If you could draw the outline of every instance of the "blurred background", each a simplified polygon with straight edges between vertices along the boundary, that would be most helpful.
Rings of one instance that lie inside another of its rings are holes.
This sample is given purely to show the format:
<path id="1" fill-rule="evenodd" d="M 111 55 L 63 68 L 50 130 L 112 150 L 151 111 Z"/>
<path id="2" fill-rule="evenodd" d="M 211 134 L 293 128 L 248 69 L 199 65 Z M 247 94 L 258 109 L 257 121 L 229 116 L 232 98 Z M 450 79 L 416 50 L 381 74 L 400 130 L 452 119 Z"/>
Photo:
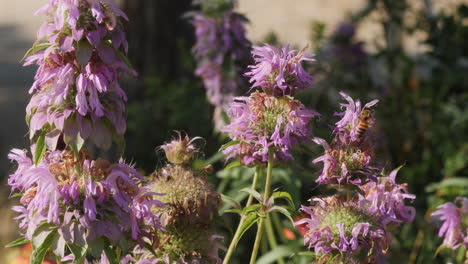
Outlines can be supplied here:
<path id="1" fill-rule="evenodd" d="M 314 86 L 299 96 L 305 105 L 320 112 L 322 116 L 314 125 L 314 135 L 330 140 L 330 125 L 337 121 L 332 115 L 339 110 L 339 91 L 343 91 L 366 102 L 376 98 L 381 99 L 376 114 L 378 121 L 380 160 L 390 169 L 405 164 L 399 175 L 400 182 L 407 182 L 411 192 L 418 196 L 415 204 L 418 214 L 413 225 L 404 226 L 393 244 L 391 263 L 443 263 L 449 260 L 457 264 L 458 255 L 443 251 L 434 259 L 434 252 L 441 241 L 436 238 L 435 228 L 427 223 L 428 211 L 440 204 L 468 194 L 468 76 L 468 0 L 339 0 L 329 1 L 307 0 L 239 0 L 236 9 L 249 19 L 248 37 L 255 45 L 266 42 L 276 45 L 289 43 L 300 49 L 306 45 L 316 54 L 317 62 L 306 66 L 316 77 Z M 218 170 L 225 165 L 216 152 L 227 139 L 215 131 L 212 120 L 213 107 L 208 103 L 202 81 L 193 75 L 196 64 L 191 53 L 194 42 L 193 27 L 183 15 L 194 8 L 190 0 L 122 0 L 118 3 L 129 16 L 130 22 L 126 24 L 130 46 L 129 59 L 139 73 L 138 78 L 122 77 L 122 86 L 129 95 L 125 159 L 137 163 L 138 167 L 149 174 L 164 161 L 155 148 L 174 135 L 173 130 L 182 130 L 193 136 L 203 136 L 206 140 L 204 159 L 211 159 Z M 28 140 L 24 109 L 29 99 L 28 90 L 34 79 L 35 67 L 22 67 L 20 60 L 35 40 L 36 31 L 44 17 L 32 15 L 47 0 L 0 0 L 0 178 L 0 256 L 5 256 L 3 245 L 15 239 L 17 232 L 10 207 L 17 201 L 8 201 L 9 190 L 5 184 L 8 174 L 14 169 L 6 157 L 11 148 L 28 148 Z M 296 205 L 321 192 L 315 188 L 314 182 L 320 169 L 310 162 L 323 151 L 311 143 L 297 150 L 298 163 L 290 168 L 277 169 L 275 187 L 282 188 L 293 194 Z M 251 170 L 238 168 L 216 173 L 211 178 L 219 191 L 239 200 L 245 198 L 237 192 L 250 182 Z M 292 227 L 280 234 L 284 244 L 296 251 L 304 250 L 296 240 L 298 234 Z M 250 249 L 249 239 L 245 239 L 237 253 L 236 263 L 243 263 L 242 254 Z M 234 217 L 221 217 L 221 227 L 229 239 L 229 228 L 223 228 L 237 221 Z M 301 257 L 296 262 L 308 261 Z"/>

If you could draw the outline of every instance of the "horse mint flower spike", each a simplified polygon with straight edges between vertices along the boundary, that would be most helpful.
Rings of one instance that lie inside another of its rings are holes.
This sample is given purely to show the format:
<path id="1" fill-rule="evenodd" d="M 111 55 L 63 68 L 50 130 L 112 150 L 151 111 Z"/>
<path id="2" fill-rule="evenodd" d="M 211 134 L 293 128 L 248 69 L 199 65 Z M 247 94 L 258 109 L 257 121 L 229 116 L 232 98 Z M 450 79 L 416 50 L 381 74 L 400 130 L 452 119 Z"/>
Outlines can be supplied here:
<path id="1" fill-rule="evenodd" d="M 126 129 L 125 114 L 125 103 L 128 97 L 118 84 L 118 76 L 123 73 L 134 73 L 122 58 L 126 54 L 128 47 L 120 18 L 128 19 L 112 0 L 99 1 L 95 0 L 75 0 L 71 1 L 59 0 L 52 0 L 37 13 L 48 15 L 49 19 L 41 27 L 38 33 L 38 42 L 25 57 L 25 65 L 37 64 L 39 67 L 29 93 L 33 94 L 30 102 L 27 107 L 27 117 L 30 127 L 30 135 L 32 140 L 40 133 L 47 133 L 47 148 L 54 151 L 61 138 L 67 144 L 90 138 L 99 148 L 108 149 L 112 142 L 112 138 L 122 137 Z M 38 49 L 39 44 L 42 49 Z"/>
<path id="2" fill-rule="evenodd" d="M 227 0 L 225 1 L 195 1 L 193 2 L 200 5 L 202 11 L 192 12 L 191 16 L 191 21 L 195 29 L 196 42 L 192 50 L 197 63 L 195 74 L 201 78 L 205 87 L 208 99 L 213 106 L 215 106 L 214 119 L 216 128 L 220 129 L 226 122 L 223 117 L 223 113 L 233 97 L 238 95 L 242 87 L 246 86 L 247 82 L 242 75 L 245 65 L 248 62 L 251 43 L 246 37 L 245 26 L 247 19 L 240 14 L 234 11 L 233 1 Z"/>

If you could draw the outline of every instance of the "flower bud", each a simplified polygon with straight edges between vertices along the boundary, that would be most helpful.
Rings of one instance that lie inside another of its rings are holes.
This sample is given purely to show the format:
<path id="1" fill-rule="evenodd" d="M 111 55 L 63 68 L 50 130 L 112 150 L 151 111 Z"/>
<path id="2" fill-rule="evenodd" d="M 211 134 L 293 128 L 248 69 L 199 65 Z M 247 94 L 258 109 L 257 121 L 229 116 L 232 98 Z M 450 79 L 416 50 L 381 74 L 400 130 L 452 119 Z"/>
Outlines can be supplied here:
<path id="1" fill-rule="evenodd" d="M 193 144 L 194 140 L 202 139 L 199 137 L 195 137 L 191 139 L 186 135 L 186 136 L 182 138 L 181 133 L 177 131 L 178 135 L 178 139 L 174 139 L 170 142 L 163 145 L 160 148 L 164 150 L 168 161 L 174 164 L 188 164 L 193 157 L 194 153 L 200 151 Z"/>

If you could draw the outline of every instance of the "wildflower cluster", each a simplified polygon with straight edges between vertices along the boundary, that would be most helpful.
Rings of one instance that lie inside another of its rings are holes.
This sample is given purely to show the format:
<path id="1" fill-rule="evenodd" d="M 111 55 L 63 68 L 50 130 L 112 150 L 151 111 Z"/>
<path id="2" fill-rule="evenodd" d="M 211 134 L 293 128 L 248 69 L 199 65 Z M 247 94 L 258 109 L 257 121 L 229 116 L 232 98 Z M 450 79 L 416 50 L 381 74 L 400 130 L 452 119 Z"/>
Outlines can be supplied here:
<path id="1" fill-rule="evenodd" d="M 26 56 L 26 65 L 35 63 L 39 66 L 31 90 L 32 98 L 27 108 L 27 118 L 32 142 L 31 158 L 25 150 L 13 149 L 8 157 L 19 165 L 16 172 L 9 176 L 8 182 L 16 196 L 20 196 L 20 205 L 12 208 L 20 214 L 17 218 L 23 238 L 14 243 L 32 242 L 33 248 L 31 263 L 41 263 L 49 249 L 62 263 L 115 263 L 131 249 L 138 245 L 142 246 L 157 241 L 158 230 L 163 229 L 159 217 L 153 210 L 166 206 L 157 199 L 162 194 L 151 192 L 152 188 L 136 170 L 123 162 L 115 163 L 100 158 L 93 160 L 83 146 L 89 141 L 104 149 L 110 147 L 113 138 L 121 141 L 126 128 L 125 107 L 126 95 L 119 86 L 117 78 L 123 72 L 132 72 L 124 62 L 127 45 L 119 17 L 127 18 L 112 0 L 51 0 L 38 13 L 47 14 L 48 20 L 41 27 L 38 33 L 38 40 Z M 125 245 L 119 241 L 126 241 Z"/>
<path id="2" fill-rule="evenodd" d="M 18 163 L 18 170 L 9 177 L 8 183 L 13 191 L 17 190 L 21 193 L 20 206 L 15 206 L 13 210 L 19 212 L 19 227 L 25 231 L 23 235 L 28 240 L 32 240 L 39 229 L 45 226 L 54 231 L 54 239 L 63 239 L 67 244 L 84 246 L 94 241 L 117 241 L 121 239 L 130 239 L 142 242 L 144 237 L 150 237 L 153 232 L 160 228 L 159 218 L 151 212 L 153 207 L 163 207 L 162 203 L 152 198 L 155 193 L 150 192 L 150 187 L 139 187 L 144 178 L 133 168 L 123 163 L 113 164 L 104 159 L 91 160 L 83 150 L 77 158 L 71 151 L 48 151 L 36 167 L 27 155 L 26 151 L 13 149 L 8 157 Z"/>
<path id="3" fill-rule="evenodd" d="M 312 161 L 315 163 L 323 162 L 323 169 L 321 174 L 316 181 L 320 184 L 349 184 L 360 185 L 369 181 L 376 181 L 381 169 L 376 163 L 373 151 L 372 130 L 368 129 L 375 121 L 372 115 L 372 108 L 378 103 L 378 99 L 366 104 L 362 108 L 360 100 L 356 101 L 344 93 L 340 93 L 343 98 L 347 101 L 347 104 L 340 104 L 346 108 L 344 112 L 335 114 L 341 116 L 341 120 L 337 122 L 334 131 L 335 137 L 329 145 L 324 139 L 318 138 L 314 138 L 314 142 L 323 146 L 325 150 L 325 154 Z"/>
<path id="4" fill-rule="evenodd" d="M 200 1 L 201 11 L 192 14 L 192 23 L 195 28 L 196 43 L 193 48 L 193 52 L 197 61 L 196 75 L 202 78 L 206 89 L 208 98 L 211 104 L 215 106 L 214 120 L 215 124 L 218 129 L 225 124 L 222 114 L 228 104 L 239 92 L 239 88 L 245 85 L 246 82 L 242 75 L 245 65 L 249 59 L 250 43 L 246 38 L 244 25 L 248 20 L 240 14 L 233 11 L 234 5 L 231 0 L 214 1 L 212 0 Z"/>
<path id="5" fill-rule="evenodd" d="M 462 207 L 458 207 L 453 203 L 449 202 L 441 205 L 430 215 L 435 219 L 441 220 L 443 223 L 440 228 L 438 233 L 439 237 L 444 237 L 442 247 L 446 247 L 450 248 L 454 250 L 462 246 L 466 249 L 468 249 L 468 198 L 464 197 L 458 197 L 455 201 L 460 203 Z"/>
<path id="6" fill-rule="evenodd" d="M 120 87 L 117 79 L 122 72 L 134 73 L 127 64 L 125 56 L 128 46 L 122 27 L 121 18 L 128 19 L 122 11 L 117 8 L 113 0 L 100 1 L 94 0 L 76 0 L 72 1 L 58 0 L 51 0 L 47 5 L 40 9 L 37 14 L 47 14 L 48 20 L 42 24 L 38 32 L 38 40 L 30 51 L 26 54 L 25 65 L 37 64 L 39 67 L 35 77 L 35 81 L 30 90 L 32 98 L 26 109 L 31 139 L 38 135 L 47 137 L 47 148 L 54 151 L 61 138 L 66 144 L 90 138 L 99 147 L 105 149 L 110 147 L 112 140 L 122 136 L 126 130 L 125 109 L 126 94 Z"/>
<path id="7" fill-rule="evenodd" d="M 305 229 L 304 238 L 305 245 L 313 249 L 318 256 L 318 263 L 364 263 L 383 263 L 391 238 L 389 230 L 401 224 L 412 221 L 415 216 L 415 208 L 405 204 L 405 200 L 415 200 L 415 195 L 409 193 L 406 184 L 396 184 L 396 176 L 399 168 L 394 170 L 388 175 L 381 174 L 382 168 L 373 165 L 374 156 L 369 147 L 371 143 L 371 125 L 375 121 L 368 111 L 376 104 L 376 100 L 369 103 L 362 107 L 359 101 L 354 102 L 350 97 L 342 93 L 348 104 L 341 104 L 347 109 L 338 115 L 342 117 L 334 129 L 335 137 L 329 146 L 324 139 L 314 138 L 315 142 L 325 147 L 325 154 L 313 161 L 324 163 L 323 171 L 317 180 L 318 184 L 330 184 L 339 188 L 339 193 L 329 197 L 317 197 L 309 199 L 311 206 L 302 206 L 301 211 L 309 215 L 295 223 Z"/>
<path id="8" fill-rule="evenodd" d="M 162 263 L 220 263 L 219 250 L 224 248 L 220 242 L 223 238 L 214 232 L 213 220 L 221 203 L 220 196 L 208 181 L 206 174 L 210 172 L 210 167 L 206 167 L 200 170 L 195 170 L 189 167 L 194 153 L 199 151 L 194 142 L 202 138 L 196 137 L 191 139 L 187 136 L 182 137 L 179 132 L 179 137 L 160 147 L 164 150 L 170 163 L 152 174 L 154 186 L 153 191 L 159 193 L 167 193 L 159 199 L 168 206 L 163 208 L 156 208 L 155 212 L 160 218 L 165 230 L 164 232 L 159 232 L 160 242 L 153 247 Z"/>
<path id="9" fill-rule="evenodd" d="M 260 86 L 264 92 L 254 92 L 248 97 L 238 97 L 229 105 L 228 114 L 231 122 L 221 130 L 227 132 L 235 144 L 231 144 L 223 150 L 228 158 L 238 157 L 244 165 L 251 165 L 267 162 L 269 149 L 274 149 L 275 159 L 279 161 L 292 160 L 291 147 L 302 142 L 308 141 L 311 135 L 308 126 L 311 119 L 319 114 L 314 111 L 306 108 L 302 103 L 291 96 L 298 89 L 305 88 L 296 83 L 304 84 L 306 80 L 311 80 L 310 74 L 304 73 L 301 64 L 306 53 L 292 50 L 288 52 L 289 46 L 284 46 L 281 53 L 277 48 L 266 45 L 262 47 L 254 47 L 253 55 L 260 54 L 271 54 L 261 59 L 257 59 L 257 65 L 249 66 L 255 70 L 246 74 L 251 76 L 251 80 L 256 82 L 253 87 Z M 265 82 L 280 72 L 282 76 L 288 75 L 287 80 L 297 80 L 294 85 L 283 81 Z M 270 91 L 286 91 L 279 93 L 274 93 Z"/>

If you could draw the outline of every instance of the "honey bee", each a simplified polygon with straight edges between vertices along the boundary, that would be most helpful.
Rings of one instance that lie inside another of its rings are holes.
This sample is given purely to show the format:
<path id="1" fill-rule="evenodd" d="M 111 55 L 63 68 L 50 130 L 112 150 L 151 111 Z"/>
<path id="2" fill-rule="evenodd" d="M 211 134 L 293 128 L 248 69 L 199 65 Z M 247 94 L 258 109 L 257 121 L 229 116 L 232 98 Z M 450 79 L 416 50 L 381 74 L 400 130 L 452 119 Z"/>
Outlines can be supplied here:
<path id="1" fill-rule="evenodd" d="M 366 107 L 361 111 L 361 112 L 359 116 L 359 122 L 357 128 L 357 135 L 359 139 L 362 139 L 365 133 L 371 125 L 371 118 L 373 114 L 373 109 Z"/>

